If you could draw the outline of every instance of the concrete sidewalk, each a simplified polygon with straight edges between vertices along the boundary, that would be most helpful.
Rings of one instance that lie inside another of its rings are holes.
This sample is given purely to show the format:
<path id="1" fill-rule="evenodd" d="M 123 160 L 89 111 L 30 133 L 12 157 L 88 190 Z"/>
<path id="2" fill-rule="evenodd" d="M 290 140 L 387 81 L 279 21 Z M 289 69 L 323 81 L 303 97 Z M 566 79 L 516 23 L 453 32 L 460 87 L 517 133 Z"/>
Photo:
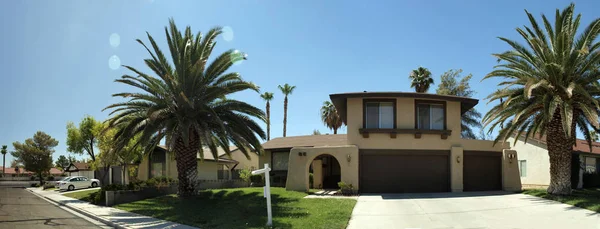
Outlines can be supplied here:
<path id="1" fill-rule="evenodd" d="M 68 208 L 106 224 L 118 228 L 125 228 L 130 229 L 137 228 L 166 229 L 166 228 L 173 229 L 191 229 L 196 227 L 184 225 L 137 214 L 114 208 L 94 205 L 87 202 L 67 197 L 53 191 L 45 191 L 39 188 L 28 188 L 28 190 L 34 194 Z"/>

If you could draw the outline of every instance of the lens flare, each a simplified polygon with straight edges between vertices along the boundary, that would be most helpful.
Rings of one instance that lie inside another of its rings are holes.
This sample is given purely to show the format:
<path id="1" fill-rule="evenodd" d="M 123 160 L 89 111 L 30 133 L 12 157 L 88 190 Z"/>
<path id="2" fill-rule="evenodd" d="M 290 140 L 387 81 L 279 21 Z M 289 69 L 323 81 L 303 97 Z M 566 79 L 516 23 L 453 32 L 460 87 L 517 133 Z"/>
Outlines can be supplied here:
<path id="1" fill-rule="evenodd" d="M 120 58 L 118 56 L 114 55 L 110 57 L 108 61 L 109 68 L 113 70 L 116 70 L 120 67 L 121 63 Z"/>

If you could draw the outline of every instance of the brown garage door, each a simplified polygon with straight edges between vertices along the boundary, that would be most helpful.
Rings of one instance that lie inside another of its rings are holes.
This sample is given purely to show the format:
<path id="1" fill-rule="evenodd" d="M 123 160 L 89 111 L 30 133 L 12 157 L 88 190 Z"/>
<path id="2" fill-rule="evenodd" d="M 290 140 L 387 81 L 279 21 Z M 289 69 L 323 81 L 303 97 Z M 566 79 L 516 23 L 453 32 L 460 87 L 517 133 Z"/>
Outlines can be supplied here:
<path id="1" fill-rule="evenodd" d="M 360 165 L 360 191 L 363 193 L 405 193 L 428 192 L 445 192 L 449 191 L 450 182 L 449 165 L 449 151 L 416 151 L 376 150 L 361 150 L 359 165 Z"/>
<path id="2" fill-rule="evenodd" d="M 463 187 L 464 191 L 485 191 L 500 190 L 502 189 L 501 174 L 501 152 L 493 152 L 471 151 L 464 151 L 463 178 Z"/>

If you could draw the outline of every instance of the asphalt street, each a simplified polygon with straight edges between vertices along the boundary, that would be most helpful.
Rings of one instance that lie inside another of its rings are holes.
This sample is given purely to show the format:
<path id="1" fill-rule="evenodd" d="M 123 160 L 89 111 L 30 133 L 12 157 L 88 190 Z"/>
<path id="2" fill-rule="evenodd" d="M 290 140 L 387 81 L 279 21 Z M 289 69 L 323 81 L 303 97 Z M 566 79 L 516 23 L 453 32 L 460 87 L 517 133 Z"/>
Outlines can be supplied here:
<path id="1" fill-rule="evenodd" d="M 19 228 L 27 229 L 32 228 L 38 229 L 49 228 L 104 228 L 99 225 L 93 223 L 80 217 L 37 196 L 31 193 L 24 188 L 28 183 L 21 184 L 17 182 L 13 183 L 8 183 L 0 184 L 0 229 L 8 228 L 12 229 Z"/>

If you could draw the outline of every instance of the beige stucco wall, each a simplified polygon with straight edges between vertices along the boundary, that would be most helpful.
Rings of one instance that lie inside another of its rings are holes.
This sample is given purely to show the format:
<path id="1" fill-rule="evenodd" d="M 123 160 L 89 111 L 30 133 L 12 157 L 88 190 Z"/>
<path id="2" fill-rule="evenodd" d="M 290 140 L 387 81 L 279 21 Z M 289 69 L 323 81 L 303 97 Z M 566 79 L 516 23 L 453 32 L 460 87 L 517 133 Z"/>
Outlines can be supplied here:
<path id="1" fill-rule="evenodd" d="M 519 191 L 522 189 L 522 185 L 520 177 L 518 163 L 519 157 L 517 151 L 505 149 L 502 156 L 502 182 L 503 190 L 508 191 Z"/>
<path id="2" fill-rule="evenodd" d="M 147 180 L 148 178 L 149 167 L 148 159 L 148 155 L 144 155 L 142 160 L 138 168 L 138 172 L 137 176 L 138 180 Z"/>
<path id="3" fill-rule="evenodd" d="M 236 167 L 236 169 L 257 169 L 259 164 L 259 157 L 256 153 L 252 152 L 248 152 L 250 157 L 249 159 L 239 150 L 235 150 L 229 155 L 225 155 L 220 158 L 232 159 L 238 161 L 239 163 Z"/>
<path id="4" fill-rule="evenodd" d="M 533 139 L 529 139 L 526 145 L 521 139 L 513 146 L 514 138 L 510 137 L 507 142 L 511 145 L 511 149 L 518 152 L 519 160 L 526 160 L 526 176 L 520 177 L 522 185 L 526 187 L 547 187 L 550 183 L 550 165 L 548 152 L 544 144 L 541 144 L 537 141 Z"/>
<path id="5" fill-rule="evenodd" d="M 267 163 L 271 166 L 271 151 L 269 150 L 264 150 L 264 153 L 258 156 L 258 168 L 264 168 L 264 164 Z"/>
<path id="6" fill-rule="evenodd" d="M 289 158 L 289 161 L 295 163 L 289 163 L 288 170 L 288 174 L 286 186 L 286 190 L 305 191 L 309 191 L 309 166 L 318 155 L 328 154 L 334 156 L 340 165 L 341 175 L 341 181 L 348 184 L 352 184 L 355 188 L 359 187 L 358 161 L 359 157 L 358 148 L 352 145 L 345 145 L 347 146 L 329 147 L 296 147 L 291 150 Z M 305 152 L 307 156 L 299 156 L 299 152 Z M 348 156 L 350 157 L 350 161 L 348 161 Z"/>
<path id="7" fill-rule="evenodd" d="M 451 191 L 454 192 L 462 192 L 463 190 L 463 148 L 461 147 L 452 147 L 451 149 L 451 153 L 449 161 L 450 165 L 451 174 Z"/>
<path id="8" fill-rule="evenodd" d="M 423 134 L 420 139 L 415 138 L 414 134 L 397 134 L 396 138 L 391 138 L 388 133 L 370 133 L 368 138 L 364 138 L 359 132 L 359 129 L 363 127 L 363 98 L 348 98 L 347 103 L 347 119 L 348 125 L 347 130 L 348 142 L 357 146 L 362 149 L 409 149 L 432 150 L 449 150 L 453 147 L 461 147 L 465 150 L 494 151 L 500 151 L 506 147 L 501 144 L 494 145 L 492 141 L 462 139 L 460 135 L 461 130 L 460 121 L 460 102 L 446 101 L 447 129 L 452 131 L 451 135 L 446 139 L 441 139 L 440 134 Z M 415 99 L 411 98 L 396 98 L 396 124 L 398 129 L 415 129 L 415 114 L 414 105 Z"/>
<path id="9" fill-rule="evenodd" d="M 323 175 L 322 166 L 322 160 L 313 160 L 312 164 L 313 172 L 313 188 L 321 188 L 322 186 Z"/>

